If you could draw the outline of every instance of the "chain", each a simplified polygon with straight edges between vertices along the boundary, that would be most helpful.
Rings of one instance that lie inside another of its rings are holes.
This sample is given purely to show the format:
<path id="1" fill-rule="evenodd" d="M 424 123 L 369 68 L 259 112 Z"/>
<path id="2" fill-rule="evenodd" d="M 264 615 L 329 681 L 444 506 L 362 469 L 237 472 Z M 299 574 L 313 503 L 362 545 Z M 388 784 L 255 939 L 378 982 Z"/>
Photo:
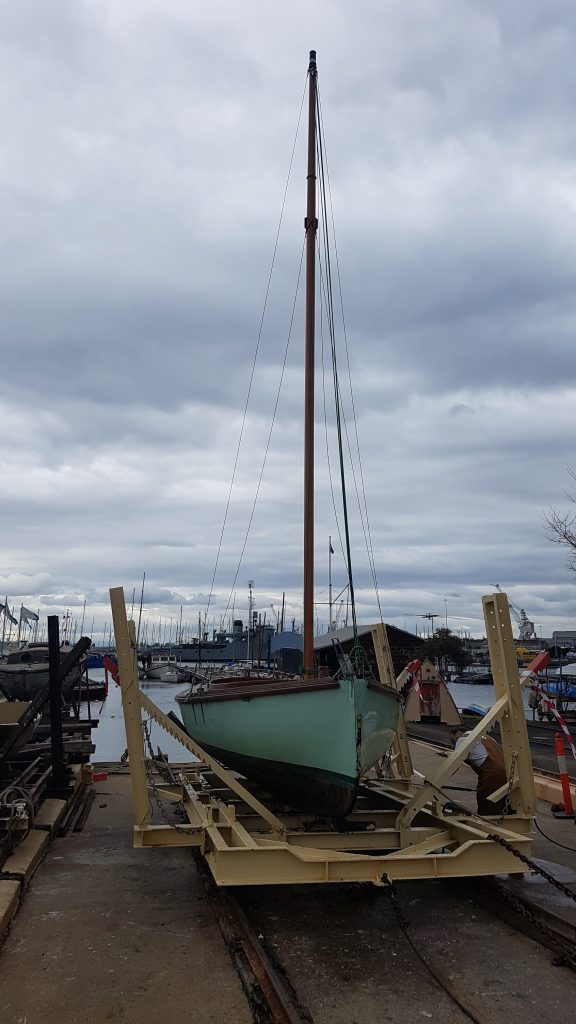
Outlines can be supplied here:
<path id="1" fill-rule="evenodd" d="M 565 965 L 576 972 L 576 945 L 568 939 L 560 936 L 536 917 L 523 901 L 510 892 L 494 879 L 493 884 L 502 897 L 510 904 L 517 913 L 528 920 L 538 934 L 546 936 L 550 942 L 559 952 L 560 956 L 553 962 L 557 966 Z"/>
<path id="2" fill-rule="evenodd" d="M 493 817 L 486 817 L 481 815 L 476 811 L 471 810 L 461 803 L 456 800 L 448 799 L 443 789 L 437 786 L 429 780 L 427 778 L 422 785 L 430 787 L 438 793 L 445 801 L 445 805 L 469 817 L 472 817 L 491 826 L 495 825 Z M 456 787 L 445 787 L 454 789 Z M 444 811 L 444 807 L 441 809 Z"/>
<path id="3" fill-rule="evenodd" d="M 397 891 L 392 879 L 387 874 L 383 874 L 382 880 L 386 886 L 390 899 L 391 904 L 398 923 L 404 933 L 409 928 L 409 921 L 405 918 L 398 899 Z"/>
<path id="4" fill-rule="evenodd" d="M 570 899 L 576 902 L 576 894 L 529 857 L 519 851 L 499 834 L 489 833 L 485 837 L 501 846 L 529 867 L 531 871 L 540 875 Z M 450 806 L 490 826 L 495 825 L 493 820 L 468 809 L 456 801 L 450 800 Z M 443 796 L 446 797 L 442 790 L 427 779 L 426 784 Z"/>
<path id="5" fill-rule="evenodd" d="M 386 885 L 395 917 L 400 928 L 406 940 L 416 956 L 436 983 L 459 1008 L 466 1017 L 475 1024 L 482 1024 L 479 1020 L 460 1000 L 437 972 L 433 968 L 426 958 L 422 955 L 410 933 L 410 923 L 404 915 L 398 899 L 397 892 L 392 880 L 388 875 L 384 874 L 381 879 Z"/>
<path id="6" fill-rule="evenodd" d="M 504 801 L 500 818 L 500 823 L 502 823 L 505 816 L 509 814 L 511 809 L 510 803 L 510 799 L 515 780 L 514 772 L 518 755 L 516 751 L 512 751 L 511 763 L 509 773 L 508 789 Z"/>
<path id="7" fill-rule="evenodd" d="M 500 835 L 493 833 L 486 837 L 504 848 L 528 866 L 534 872 L 540 875 L 570 899 L 576 902 L 576 895 L 566 886 L 530 858 L 518 851 Z"/>
<path id="8" fill-rule="evenodd" d="M 155 803 L 162 818 L 169 827 L 182 834 L 191 835 L 197 835 L 198 829 L 193 827 L 189 828 L 183 828 L 175 824 L 170 818 L 167 812 L 157 787 L 153 772 L 150 769 L 150 765 L 155 761 L 147 720 L 143 718 L 142 725 L 143 731 L 149 755 L 145 760 L 145 768 L 147 780 L 153 795 Z M 186 812 L 182 801 L 178 801 L 175 806 L 181 813 L 183 818 L 186 818 Z"/>
<path id="9" fill-rule="evenodd" d="M 518 914 L 528 920 L 538 935 L 544 935 L 560 955 L 553 961 L 555 966 L 566 966 L 576 972 L 576 946 L 567 939 L 561 937 L 550 928 L 539 920 L 525 904 L 494 879 L 493 884 L 500 894 L 513 908 Z M 451 991 L 436 974 L 417 948 L 408 932 L 410 925 L 404 915 L 398 899 L 396 888 L 388 875 L 382 875 L 382 881 L 386 884 L 392 907 L 399 926 L 415 953 L 429 972 L 450 997 L 455 1000 L 466 1015 L 472 1020 L 477 1021 L 469 1010 L 460 1003 Z M 510 852 L 515 852 L 512 847 Z"/>

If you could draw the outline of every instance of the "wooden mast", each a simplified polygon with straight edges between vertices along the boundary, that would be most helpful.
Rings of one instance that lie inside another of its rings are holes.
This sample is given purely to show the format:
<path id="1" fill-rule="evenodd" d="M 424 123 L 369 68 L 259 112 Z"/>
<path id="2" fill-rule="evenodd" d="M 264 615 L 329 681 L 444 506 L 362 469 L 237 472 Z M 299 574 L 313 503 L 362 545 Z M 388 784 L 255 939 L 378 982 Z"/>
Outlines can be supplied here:
<path id="1" fill-rule="evenodd" d="M 316 216 L 316 102 L 317 80 L 316 51 L 311 50 L 308 70 L 309 86 L 308 149 L 307 172 L 307 204 L 305 224 L 306 240 L 305 355 L 305 411 L 304 444 L 304 615 L 303 623 L 304 637 L 304 678 L 311 678 L 314 674 L 314 633 L 313 629 L 314 597 L 313 591 L 314 581 L 314 382 L 315 360 L 315 258 L 317 221 Z"/>

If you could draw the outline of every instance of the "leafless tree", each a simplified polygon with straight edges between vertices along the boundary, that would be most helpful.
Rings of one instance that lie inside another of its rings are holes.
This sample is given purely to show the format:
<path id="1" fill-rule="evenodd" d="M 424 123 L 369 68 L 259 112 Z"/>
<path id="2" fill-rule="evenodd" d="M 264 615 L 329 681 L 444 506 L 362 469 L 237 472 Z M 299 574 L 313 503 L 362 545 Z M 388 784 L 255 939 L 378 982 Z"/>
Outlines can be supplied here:
<path id="1" fill-rule="evenodd" d="M 576 511 L 562 512 L 552 506 L 544 515 L 544 521 L 547 534 L 550 540 L 563 546 L 568 550 L 568 556 L 567 563 L 570 570 L 576 572 Z M 576 506 L 576 495 L 568 490 L 564 493 L 569 502 Z M 568 466 L 568 472 L 576 486 L 576 472 Z"/>

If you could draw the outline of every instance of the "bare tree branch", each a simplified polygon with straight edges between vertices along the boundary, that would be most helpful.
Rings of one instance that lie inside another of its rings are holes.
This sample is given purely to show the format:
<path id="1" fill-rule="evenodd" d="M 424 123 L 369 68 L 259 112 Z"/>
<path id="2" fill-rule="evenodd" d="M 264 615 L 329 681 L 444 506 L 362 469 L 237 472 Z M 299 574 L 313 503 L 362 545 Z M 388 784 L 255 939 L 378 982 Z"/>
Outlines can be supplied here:
<path id="1" fill-rule="evenodd" d="M 572 511 L 563 512 L 551 506 L 548 511 L 544 513 L 543 517 L 546 531 L 548 538 L 551 542 L 559 544 L 568 549 L 567 564 L 570 570 L 576 572 L 576 512 Z M 576 504 L 576 496 L 569 491 L 565 491 L 566 497 L 572 504 Z M 576 485 L 576 473 L 572 468 L 568 467 L 569 474 Z"/>

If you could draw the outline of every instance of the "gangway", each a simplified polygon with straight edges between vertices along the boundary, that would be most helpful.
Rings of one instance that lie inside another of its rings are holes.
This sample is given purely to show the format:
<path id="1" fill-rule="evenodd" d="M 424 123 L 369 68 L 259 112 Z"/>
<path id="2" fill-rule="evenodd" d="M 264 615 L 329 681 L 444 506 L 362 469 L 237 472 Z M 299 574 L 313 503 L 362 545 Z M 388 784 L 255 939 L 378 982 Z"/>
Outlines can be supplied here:
<path id="1" fill-rule="evenodd" d="M 535 799 L 534 785 L 521 690 L 506 594 L 484 596 L 483 604 L 497 700 L 493 708 L 428 779 L 413 773 L 403 723 L 387 775 L 377 774 L 363 783 L 355 809 L 343 822 L 313 818 L 308 814 L 280 807 L 247 780 L 243 780 L 206 753 L 173 718 L 162 712 L 138 687 L 135 624 L 127 620 L 123 588 L 113 588 L 110 592 L 128 749 L 134 812 L 134 845 L 138 847 L 189 846 L 201 852 L 218 886 L 369 881 L 378 886 L 393 880 L 460 877 L 524 872 L 527 866 L 515 855 L 529 856 Z M 495 801 L 507 794 L 511 814 L 482 818 L 451 805 L 443 789 L 472 746 L 499 719 L 509 782 L 491 796 Z M 148 731 L 143 715 L 154 720 L 198 760 L 175 769 L 146 755 L 144 744 Z M 161 822 L 153 820 L 153 802 L 164 808 L 166 802 L 174 804 L 184 820 L 177 821 L 164 809 Z M 392 662 L 383 629 L 381 650 L 376 650 L 380 676 Z"/>

